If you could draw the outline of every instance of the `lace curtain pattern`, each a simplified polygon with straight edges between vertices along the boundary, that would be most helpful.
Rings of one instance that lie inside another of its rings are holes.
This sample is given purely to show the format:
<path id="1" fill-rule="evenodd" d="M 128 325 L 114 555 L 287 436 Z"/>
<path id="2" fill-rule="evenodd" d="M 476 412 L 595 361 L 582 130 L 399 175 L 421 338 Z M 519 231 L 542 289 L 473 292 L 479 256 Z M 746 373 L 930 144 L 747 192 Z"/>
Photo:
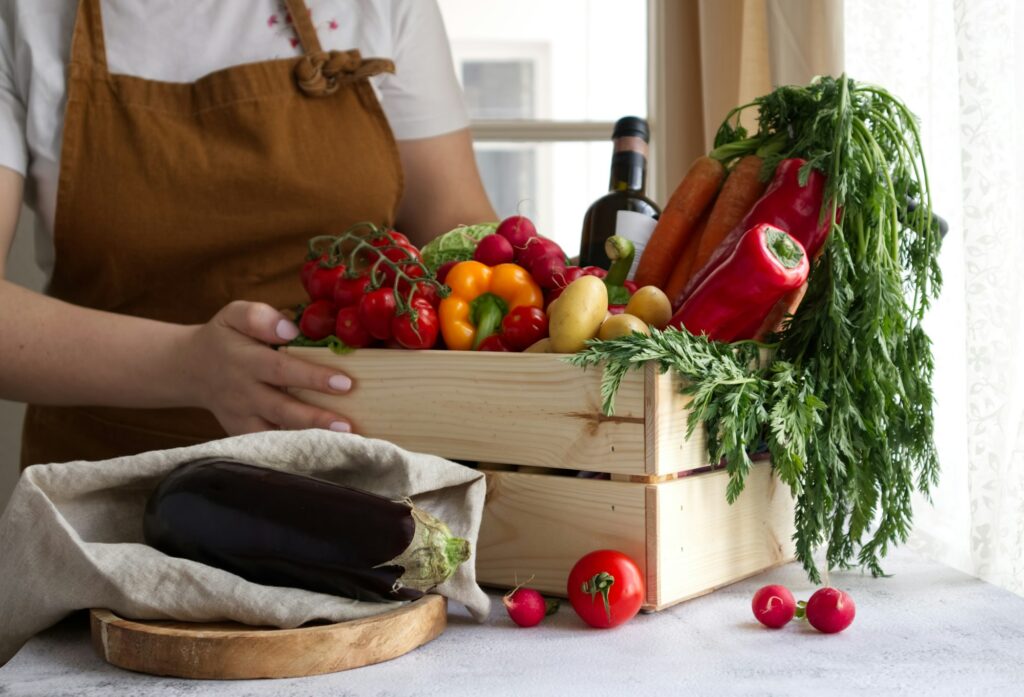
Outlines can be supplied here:
<path id="1" fill-rule="evenodd" d="M 942 253 L 944 292 L 928 320 L 936 357 L 936 432 L 943 474 L 932 502 L 918 500 L 913 544 L 930 555 L 1024 596 L 1024 369 L 1018 357 L 1024 337 L 1024 283 L 1020 269 L 1024 264 L 1024 136 L 1024 6 L 1013 0 L 888 0 L 884 3 L 847 0 L 844 13 L 845 57 L 848 74 L 857 79 L 882 84 L 904 99 L 921 118 L 935 207 L 951 224 Z"/>

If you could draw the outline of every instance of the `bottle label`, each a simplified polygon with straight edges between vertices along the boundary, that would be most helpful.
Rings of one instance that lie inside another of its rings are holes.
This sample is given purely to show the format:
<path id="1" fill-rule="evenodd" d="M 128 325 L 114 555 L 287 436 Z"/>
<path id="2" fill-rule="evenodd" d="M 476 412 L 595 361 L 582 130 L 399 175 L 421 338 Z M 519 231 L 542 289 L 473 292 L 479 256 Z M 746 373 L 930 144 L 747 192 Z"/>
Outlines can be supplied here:
<path id="1" fill-rule="evenodd" d="M 620 210 L 617 214 L 616 219 L 615 234 L 630 240 L 633 244 L 635 249 L 635 256 L 627 278 L 632 280 L 636 271 L 642 253 L 657 223 L 656 219 L 639 212 Z"/>

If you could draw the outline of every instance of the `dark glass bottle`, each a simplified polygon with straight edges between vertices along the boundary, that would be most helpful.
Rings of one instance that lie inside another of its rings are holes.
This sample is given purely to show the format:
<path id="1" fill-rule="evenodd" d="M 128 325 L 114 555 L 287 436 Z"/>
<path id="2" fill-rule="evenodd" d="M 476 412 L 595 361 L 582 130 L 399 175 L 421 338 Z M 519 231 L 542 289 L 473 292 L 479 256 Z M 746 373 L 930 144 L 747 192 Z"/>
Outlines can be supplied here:
<path id="1" fill-rule="evenodd" d="M 618 119 L 612 137 L 614 145 L 609 191 L 590 206 L 584 219 L 581 243 L 580 266 L 593 265 L 608 268 L 610 262 L 604 248 L 606 239 L 615 234 L 627 237 L 635 243 L 637 261 L 660 211 L 656 204 L 645 196 L 647 158 L 649 135 L 648 123 L 642 118 L 630 116 Z"/>

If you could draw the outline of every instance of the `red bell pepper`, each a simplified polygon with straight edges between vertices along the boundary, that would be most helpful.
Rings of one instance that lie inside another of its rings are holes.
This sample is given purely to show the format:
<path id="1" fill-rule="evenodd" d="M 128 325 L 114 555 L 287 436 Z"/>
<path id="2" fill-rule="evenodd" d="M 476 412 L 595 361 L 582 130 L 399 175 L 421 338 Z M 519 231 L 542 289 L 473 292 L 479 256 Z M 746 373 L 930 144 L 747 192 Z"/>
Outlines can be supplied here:
<path id="1" fill-rule="evenodd" d="M 729 342 L 752 338 L 749 334 L 751 325 L 756 329 L 769 311 L 783 295 L 804 283 L 809 271 L 808 257 L 801 243 L 779 228 L 763 223 L 754 226 L 745 232 L 729 257 L 723 261 L 689 297 L 669 322 L 669 326 L 676 328 L 684 327 L 694 335 L 706 334 L 710 340 Z"/>
<path id="2" fill-rule="evenodd" d="M 801 185 L 799 181 L 799 171 L 807 162 L 799 158 L 789 158 L 780 162 L 766 191 L 737 226 L 733 228 L 718 246 L 704 267 L 695 274 L 680 297 L 685 300 L 707 279 L 712 272 L 730 256 L 746 232 L 753 226 L 764 223 L 769 224 L 786 232 L 800 243 L 810 259 L 814 259 L 824 244 L 831 229 L 831 221 L 828 216 L 821 217 L 821 209 L 828 177 L 816 169 L 811 168 L 806 184 Z"/>

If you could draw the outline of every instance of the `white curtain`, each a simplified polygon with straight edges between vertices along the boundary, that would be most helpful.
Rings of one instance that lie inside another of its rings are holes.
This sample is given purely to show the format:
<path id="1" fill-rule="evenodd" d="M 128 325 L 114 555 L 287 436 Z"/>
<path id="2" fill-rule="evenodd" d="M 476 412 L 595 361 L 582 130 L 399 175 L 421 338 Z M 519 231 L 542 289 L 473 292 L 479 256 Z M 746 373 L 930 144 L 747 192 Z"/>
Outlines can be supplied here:
<path id="1" fill-rule="evenodd" d="M 936 358 L 936 433 L 943 474 L 932 503 L 917 501 L 913 544 L 930 555 L 1024 596 L 1024 368 L 1019 356 L 1024 348 L 1024 164 L 1024 4 L 1016 0 L 846 0 L 844 11 L 845 65 L 850 77 L 883 85 L 905 100 L 921 119 L 935 207 L 951 226 L 940 257 L 945 279 L 944 293 L 928 319 Z"/>

